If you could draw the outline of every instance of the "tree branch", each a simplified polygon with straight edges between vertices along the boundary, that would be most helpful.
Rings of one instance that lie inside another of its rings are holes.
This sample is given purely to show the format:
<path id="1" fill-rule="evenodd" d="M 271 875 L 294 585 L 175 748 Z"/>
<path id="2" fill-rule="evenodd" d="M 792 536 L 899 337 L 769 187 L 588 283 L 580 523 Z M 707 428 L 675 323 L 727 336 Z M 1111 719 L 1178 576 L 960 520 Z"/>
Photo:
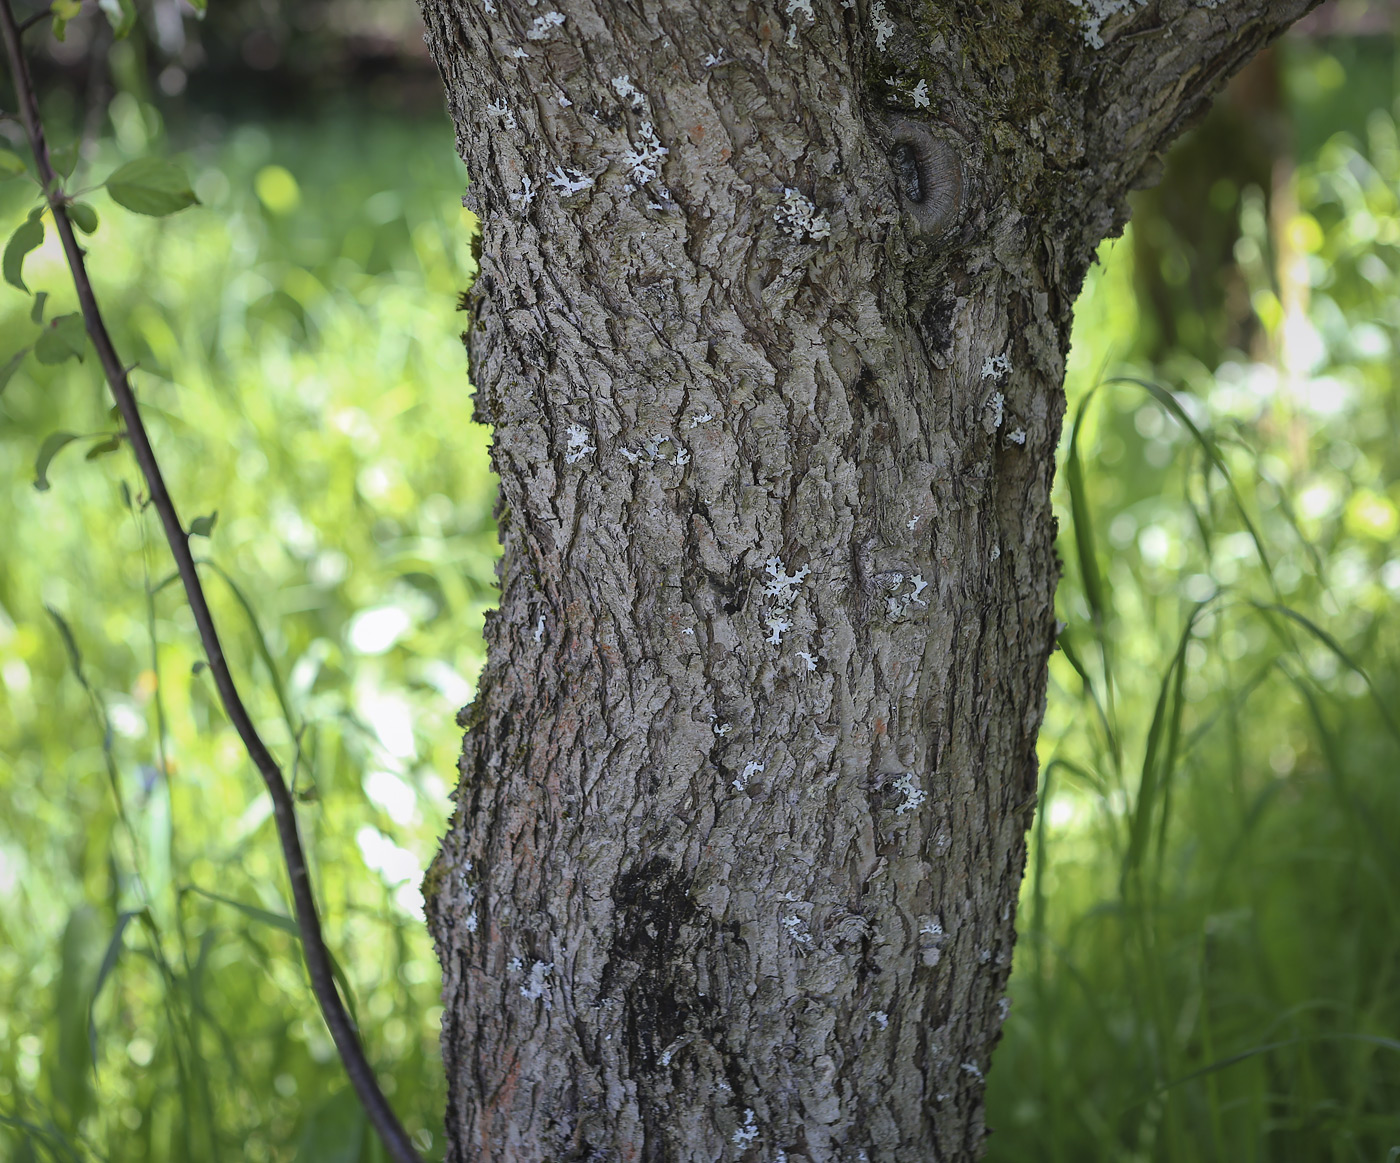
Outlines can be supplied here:
<path id="1" fill-rule="evenodd" d="M 175 560 L 224 709 L 263 780 L 272 801 L 277 830 L 289 876 L 297 923 L 312 988 L 351 1082 L 369 1118 L 395 1163 L 419 1163 L 418 1155 L 378 1085 L 336 986 L 316 907 L 295 814 L 294 802 L 278 765 L 263 742 L 242 701 L 226 661 L 183 526 L 164 481 L 123 366 L 103 321 L 76 237 L 66 211 L 66 199 L 50 161 L 32 80 L 21 47 L 22 27 L 16 23 L 9 0 L 0 0 L 0 23 L 22 117 L 48 203 L 67 258 L 87 328 L 108 383 L 123 418 L 131 446 Z"/>
<path id="2" fill-rule="evenodd" d="M 1100 165 L 1101 190 L 1117 192 L 1139 184 L 1139 176 L 1190 124 L 1247 61 L 1313 7 L 1320 0 L 1228 0 L 1208 9 L 1186 0 L 1159 0 L 1141 9 L 1131 6 L 1105 24 L 1096 67 L 1089 70 L 1098 74 L 1085 107 L 1085 124 L 1099 126 L 1088 152 Z"/>
<path id="3" fill-rule="evenodd" d="M 19 23 L 17 27 L 18 33 L 21 37 L 32 27 L 40 23 L 51 15 L 51 9 L 45 6 L 25 20 Z"/>

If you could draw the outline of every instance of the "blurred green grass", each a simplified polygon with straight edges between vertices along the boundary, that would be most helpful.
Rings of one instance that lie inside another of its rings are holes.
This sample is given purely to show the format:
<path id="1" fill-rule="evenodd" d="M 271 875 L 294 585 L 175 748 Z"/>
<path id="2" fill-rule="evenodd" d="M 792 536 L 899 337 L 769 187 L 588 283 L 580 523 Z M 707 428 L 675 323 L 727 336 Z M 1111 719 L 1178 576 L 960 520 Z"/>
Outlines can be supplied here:
<path id="1" fill-rule="evenodd" d="M 200 555 L 231 660 L 268 743 L 295 763 L 303 820 L 331 945 L 346 970 L 372 1058 L 410 1129 L 439 1156 L 443 1086 L 437 1048 L 438 969 L 420 919 L 419 877 L 445 824 L 460 734 L 452 720 L 482 662 L 481 615 L 493 602 L 495 539 L 485 430 L 474 426 L 454 298 L 472 277 L 463 177 L 447 124 L 360 117 L 192 131 L 179 154 L 204 205 L 169 220 L 138 219 L 94 195 L 103 222 L 90 247 L 95 279 L 183 516 L 219 514 Z M 125 454 L 85 463 L 77 443 L 56 458 L 47 493 L 32 488 L 34 453 L 50 432 L 111 429 L 100 372 L 91 358 L 51 369 L 28 361 L 0 399 L 0 488 L 7 494 L 0 598 L 0 966 L 0 1116 L 35 1127 L 0 1146 L 5 1158 L 222 1159 L 361 1157 L 334 1137 L 343 1131 L 371 1157 L 290 937 L 271 916 L 288 913 L 267 799 L 217 705 L 178 585 L 144 597 L 171 569 L 153 515 L 141 511 L 139 482 Z M 99 176 L 122 157 L 169 150 L 156 111 L 127 96 L 113 103 L 114 141 L 89 168 Z M 50 291 L 49 317 L 75 307 L 52 231 L 25 268 L 29 285 Z M 27 341 L 29 300 L 5 287 L 0 328 L 10 350 Z M 85 697 L 46 604 L 68 624 L 94 697 Z M 19 216 L 20 182 L 0 188 L 6 219 Z M 263 660 L 263 647 L 279 675 L 285 710 Z"/>
<path id="2" fill-rule="evenodd" d="M 1400 312 L 1400 152 L 1392 113 L 1372 110 L 1361 135 L 1337 134 L 1300 163 L 1282 195 L 1295 209 L 1271 231 L 1258 189 L 1241 191 L 1236 254 L 1264 340 L 1261 350 L 1207 368 L 1178 350 L 1154 367 L 1133 360 L 1139 321 L 1130 237 L 1108 245 L 1078 307 L 1067 389 L 1078 438 L 1067 430 L 1057 494 L 1066 575 L 1058 599 L 1066 627 L 1051 663 L 1051 690 L 1041 746 L 1043 782 L 1020 918 L 1007 1024 L 989 1076 L 990 1160 L 1340 1161 L 1394 1159 L 1400 1141 L 1400 638 L 1393 612 L 1400 595 L 1400 396 L 1395 389 Z"/>
<path id="3" fill-rule="evenodd" d="M 1400 1143 L 1400 750 L 1394 737 L 1400 650 L 1392 609 L 1400 595 L 1400 403 L 1394 385 L 1400 317 L 1400 150 L 1391 113 L 1380 109 L 1299 161 L 1291 216 L 1271 229 L 1259 191 L 1238 191 L 1236 256 L 1265 345 L 1208 367 L 1181 350 L 1144 364 L 1130 238 L 1107 245 L 1079 304 L 1068 385 L 1077 464 L 1059 472 L 1064 649 L 1055 655 L 1042 752 L 1044 774 L 1004 1036 L 988 1078 L 992 1160 L 1379 1160 Z M 331 941 L 389 1097 L 430 1157 L 442 1157 L 437 967 L 418 913 L 417 881 L 444 827 L 460 734 L 452 720 L 481 664 L 480 617 L 494 602 L 493 484 L 471 408 L 453 301 L 472 273 L 450 127 L 354 113 L 307 123 L 194 121 L 168 136 L 156 111 L 125 91 L 111 105 L 112 137 L 91 170 L 149 151 L 179 156 L 205 205 L 164 221 L 137 220 L 94 195 L 103 223 L 91 246 L 98 285 L 185 518 L 215 512 L 208 579 L 235 670 L 268 741 L 296 762 L 301 811 Z M 0 487 L 7 491 L 0 582 L 0 1154 L 9 1159 L 378 1159 L 347 1092 L 284 923 L 283 874 L 260 787 L 218 709 L 177 587 L 161 587 L 168 561 L 124 455 L 84 462 L 82 442 L 59 454 L 48 493 L 32 489 L 34 454 L 50 432 L 108 430 L 106 397 L 93 362 L 26 366 L 0 398 Z M 74 303 L 51 238 L 25 269 L 59 314 Z M 3 287 L 0 360 L 32 333 L 27 299 Z M 0 185 L 0 220 L 17 219 L 22 190 Z M 69 629 L 89 695 L 47 605 Z"/>

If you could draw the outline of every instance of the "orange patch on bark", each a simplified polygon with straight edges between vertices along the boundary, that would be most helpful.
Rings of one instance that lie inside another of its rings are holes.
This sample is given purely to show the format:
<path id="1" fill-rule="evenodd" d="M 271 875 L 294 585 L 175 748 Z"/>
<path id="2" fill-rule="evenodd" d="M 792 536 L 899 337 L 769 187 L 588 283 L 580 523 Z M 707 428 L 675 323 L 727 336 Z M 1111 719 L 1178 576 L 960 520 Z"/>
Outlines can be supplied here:
<path id="1" fill-rule="evenodd" d="M 688 129 L 688 134 L 693 143 L 698 145 L 703 138 L 705 133 L 703 125 L 698 124 Z"/>
<path id="2" fill-rule="evenodd" d="M 483 1120 L 482 1139 L 479 1147 L 484 1158 L 489 1146 L 489 1134 L 497 1115 L 507 1113 L 519 1081 L 520 1063 L 518 1056 L 513 1056 L 510 1069 L 494 1093 L 487 1099 L 486 1106 L 489 1118 Z"/>
<path id="3" fill-rule="evenodd" d="M 877 718 L 875 725 L 875 733 L 878 735 L 882 735 L 886 734 L 887 728 L 887 721 L 883 718 Z"/>

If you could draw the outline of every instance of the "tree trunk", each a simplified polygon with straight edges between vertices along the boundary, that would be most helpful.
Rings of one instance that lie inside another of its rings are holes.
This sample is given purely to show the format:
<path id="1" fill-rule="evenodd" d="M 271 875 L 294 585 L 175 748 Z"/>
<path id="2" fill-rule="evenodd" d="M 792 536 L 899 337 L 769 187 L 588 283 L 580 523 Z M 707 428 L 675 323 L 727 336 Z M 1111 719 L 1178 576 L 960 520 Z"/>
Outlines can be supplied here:
<path id="1" fill-rule="evenodd" d="M 483 232 L 468 341 L 480 419 L 494 426 L 503 548 L 500 609 L 488 619 L 489 660 L 467 726 L 453 825 L 428 880 L 429 916 L 444 970 L 449 1160 L 963 1160 L 982 1151 L 984 1076 L 1002 1021 L 1036 764 L 1057 570 L 1050 496 L 1072 302 L 1098 241 L 1126 219 L 1125 192 L 1228 74 L 1307 7 L 1307 0 L 1248 0 L 1200 9 L 1177 0 L 1046 0 L 979 6 L 872 0 L 792 0 L 770 6 L 699 0 L 423 0 L 431 45 L 444 77 Z"/>

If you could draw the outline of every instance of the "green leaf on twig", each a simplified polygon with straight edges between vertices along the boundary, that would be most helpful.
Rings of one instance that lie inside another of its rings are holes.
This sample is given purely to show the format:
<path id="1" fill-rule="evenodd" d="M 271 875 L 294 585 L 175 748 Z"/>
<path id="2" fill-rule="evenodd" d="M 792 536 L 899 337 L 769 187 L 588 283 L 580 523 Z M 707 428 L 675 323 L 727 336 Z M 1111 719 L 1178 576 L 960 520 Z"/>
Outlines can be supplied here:
<path id="1" fill-rule="evenodd" d="M 34 488 L 38 491 L 48 491 L 50 484 L 47 475 L 49 467 L 55 456 L 67 445 L 80 438 L 78 434 L 67 432 L 58 432 L 52 434 L 45 439 L 36 458 Z"/>
<path id="2" fill-rule="evenodd" d="M 99 0 L 99 6 L 107 17 L 114 31 L 115 38 L 119 40 L 124 38 L 130 33 L 136 22 L 136 12 L 133 0 Z"/>
<path id="3" fill-rule="evenodd" d="M 140 158 L 121 167 L 108 178 L 105 184 L 109 194 L 120 205 L 134 212 L 152 216 L 163 216 L 174 213 L 198 202 L 182 170 L 173 164 L 156 158 Z"/>
<path id="4" fill-rule="evenodd" d="M 42 324 L 44 311 L 48 294 L 47 292 L 40 291 L 35 294 L 30 316 L 32 322 L 36 324 Z"/>
<path id="5" fill-rule="evenodd" d="M 17 227 L 6 246 L 3 257 L 3 274 L 5 281 L 27 293 L 29 289 L 22 280 L 22 266 L 27 255 L 42 243 L 44 236 L 44 227 L 40 217 L 31 217 Z"/>
<path id="6" fill-rule="evenodd" d="M 86 203 L 72 202 L 67 207 L 67 213 L 70 220 L 76 228 L 87 234 L 91 234 L 96 230 L 98 223 L 98 217 L 94 209 Z"/>
<path id="7" fill-rule="evenodd" d="M 190 536 L 196 536 L 209 537 L 217 521 L 218 511 L 216 510 L 210 514 L 195 518 L 190 523 L 188 532 Z"/>
<path id="8" fill-rule="evenodd" d="M 67 22 L 77 16 L 81 10 L 81 0 L 52 0 L 50 11 L 52 15 L 52 30 L 56 39 L 62 41 L 65 36 Z"/>
<path id="9" fill-rule="evenodd" d="M 26 173 L 27 168 L 22 158 L 7 149 L 0 149 L 0 182 Z"/>
<path id="10" fill-rule="evenodd" d="M 39 336 L 34 345 L 35 356 L 40 363 L 54 365 L 75 357 L 81 360 L 86 350 L 87 336 L 82 316 L 76 313 L 55 317 Z"/>
<path id="11" fill-rule="evenodd" d="M 67 145 L 49 150 L 49 157 L 50 163 L 54 170 L 60 177 L 67 178 L 74 172 L 79 156 L 79 146 L 76 141 Z"/>
<path id="12" fill-rule="evenodd" d="M 85 460 L 91 461 L 121 449 L 122 433 L 116 433 L 93 444 L 85 455 Z"/>
<path id="13" fill-rule="evenodd" d="M 21 349 L 0 367 L 0 395 L 3 393 L 13 375 L 18 369 L 25 356 L 31 350 L 27 347 Z"/>

